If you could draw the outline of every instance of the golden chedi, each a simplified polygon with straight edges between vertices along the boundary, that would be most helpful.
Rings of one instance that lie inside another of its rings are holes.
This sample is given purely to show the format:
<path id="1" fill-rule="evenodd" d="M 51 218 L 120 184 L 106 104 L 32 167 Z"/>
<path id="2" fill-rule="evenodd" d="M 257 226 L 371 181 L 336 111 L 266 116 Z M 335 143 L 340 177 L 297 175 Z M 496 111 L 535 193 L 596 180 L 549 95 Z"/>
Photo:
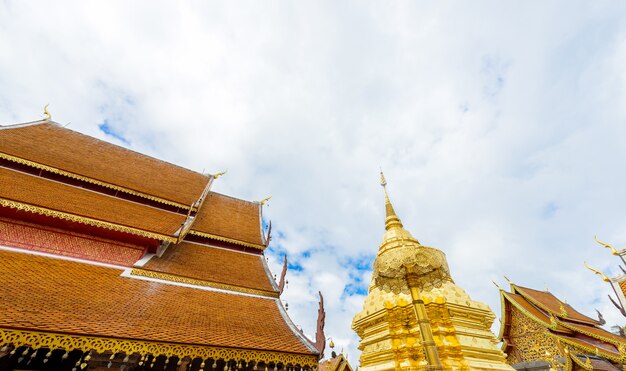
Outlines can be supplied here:
<path id="1" fill-rule="evenodd" d="M 495 316 L 487 305 L 471 299 L 467 293 L 452 281 L 444 252 L 434 248 L 423 246 L 404 228 L 390 201 L 385 188 L 386 214 L 384 237 L 373 265 L 373 275 L 363 310 L 354 317 L 352 326 L 361 339 L 359 347 L 361 351 L 359 370 L 513 370 L 506 362 L 504 353 L 498 348 L 496 338 L 490 330 Z M 385 187 L 386 183 L 381 172 L 381 184 Z"/>

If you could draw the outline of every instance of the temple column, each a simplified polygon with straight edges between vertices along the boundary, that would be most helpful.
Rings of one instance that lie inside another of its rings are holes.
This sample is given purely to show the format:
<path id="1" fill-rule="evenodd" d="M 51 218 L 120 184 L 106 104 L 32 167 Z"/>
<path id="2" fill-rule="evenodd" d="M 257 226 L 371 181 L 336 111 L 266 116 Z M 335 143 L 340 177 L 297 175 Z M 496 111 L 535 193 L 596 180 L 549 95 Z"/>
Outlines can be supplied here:
<path id="1" fill-rule="evenodd" d="M 430 322 L 428 318 L 423 300 L 422 300 L 419 288 L 419 278 L 410 267 L 406 267 L 407 275 L 406 277 L 408 286 L 411 293 L 413 308 L 420 331 L 420 336 L 425 357 L 428 364 L 427 369 L 430 370 L 442 370 L 441 364 L 434 339 Z"/>

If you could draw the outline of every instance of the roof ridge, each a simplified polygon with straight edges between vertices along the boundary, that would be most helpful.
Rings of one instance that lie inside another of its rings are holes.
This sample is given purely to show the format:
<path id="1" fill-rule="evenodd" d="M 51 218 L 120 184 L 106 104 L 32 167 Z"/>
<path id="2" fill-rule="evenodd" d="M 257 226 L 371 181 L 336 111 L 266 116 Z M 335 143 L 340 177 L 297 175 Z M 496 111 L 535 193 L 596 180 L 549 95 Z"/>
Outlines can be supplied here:
<path id="1" fill-rule="evenodd" d="M 105 138 L 101 139 L 95 137 L 63 126 L 55 122 L 47 121 L 43 123 L 52 123 L 56 124 L 59 128 L 93 140 L 105 142 L 106 144 L 117 147 L 125 151 L 131 152 L 140 156 L 162 162 L 188 172 L 198 174 L 207 177 L 209 176 L 184 167 L 167 161 L 137 151 L 133 149 L 116 144 L 109 141 Z"/>
<path id="2" fill-rule="evenodd" d="M 319 353 L 313 342 L 305 336 L 303 332 L 299 330 L 291 319 L 281 302 L 280 298 L 276 298 L 275 301 L 280 313 L 288 326 L 292 332 L 302 343 L 304 345 L 311 350 L 314 354 L 319 355 Z"/>
<path id="3" fill-rule="evenodd" d="M 578 311 L 574 307 L 558 298 L 558 297 L 551 292 L 547 291 L 543 291 L 537 290 L 530 288 L 513 284 L 516 288 L 522 290 L 517 290 L 524 298 L 547 312 L 557 317 L 566 319 L 570 321 L 581 323 L 589 323 L 589 321 L 573 318 L 558 311 L 551 309 L 545 304 L 529 295 L 523 290 L 528 290 L 538 292 L 545 294 L 548 294 L 557 301 L 564 306 L 567 306 L 572 312 L 576 313 L 581 316 L 589 319 L 594 324 L 598 324 L 598 322 L 592 318 Z"/>
<path id="4" fill-rule="evenodd" d="M 42 119 L 42 120 L 33 121 L 29 122 L 12 124 L 4 125 L 0 125 L 0 130 L 8 130 L 37 125 L 44 124 L 48 123 L 49 124 L 55 125 L 60 127 L 61 125 L 58 123 L 54 121 Z"/>

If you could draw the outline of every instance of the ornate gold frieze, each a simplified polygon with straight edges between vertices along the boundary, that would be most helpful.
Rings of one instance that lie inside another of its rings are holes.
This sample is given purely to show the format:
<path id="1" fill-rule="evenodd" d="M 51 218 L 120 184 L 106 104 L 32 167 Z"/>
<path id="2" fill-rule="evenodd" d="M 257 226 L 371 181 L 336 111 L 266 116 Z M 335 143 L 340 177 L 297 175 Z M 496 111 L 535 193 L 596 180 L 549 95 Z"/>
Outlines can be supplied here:
<path id="1" fill-rule="evenodd" d="M 619 355 L 596 347 L 586 346 L 576 342 L 572 341 L 565 337 L 559 337 L 558 335 L 548 332 L 547 333 L 550 337 L 554 339 L 553 341 L 559 340 L 569 345 L 573 348 L 591 354 L 596 354 L 617 363 L 626 363 L 626 359 L 625 355 Z"/>
<path id="2" fill-rule="evenodd" d="M 123 339 L 53 333 L 35 332 L 0 328 L 0 344 L 12 344 L 16 347 L 27 346 L 37 349 L 42 348 L 54 349 L 92 351 L 100 353 L 106 352 L 147 355 L 184 358 L 185 357 L 207 359 L 241 360 L 247 362 L 281 363 L 287 365 L 299 365 L 303 367 L 316 367 L 318 362 L 317 356 L 286 353 L 258 350 L 214 347 L 188 344 L 179 344 Z"/>
<path id="3" fill-rule="evenodd" d="M 617 347 L 622 346 L 626 346 L 626 339 L 620 340 L 613 338 L 606 337 L 589 331 L 586 331 L 583 326 L 575 327 L 563 321 L 559 321 L 560 325 L 573 331 L 579 332 L 593 338 L 601 340 L 611 344 L 613 344 Z"/>
<path id="4" fill-rule="evenodd" d="M 143 269 L 133 268 L 130 274 L 132 276 L 138 276 L 186 284 L 213 288 L 250 294 L 274 298 L 279 298 L 279 292 L 260 290 L 225 284 L 179 276 L 165 273 L 146 270 Z"/>
<path id="5" fill-rule="evenodd" d="M 156 233 L 146 231 L 130 227 L 118 225 L 112 223 L 90 218 L 75 215 L 28 204 L 0 198 L 0 206 L 7 207 L 15 209 L 38 214 L 57 218 L 70 221 L 102 228 L 136 235 L 153 239 L 171 242 L 176 242 L 176 238 Z"/>
<path id="6" fill-rule="evenodd" d="M 517 363 L 544 360 L 546 352 L 555 356 L 561 356 L 562 354 L 556 345 L 555 340 L 548 336 L 548 330 L 543 326 L 527 316 L 527 314 L 516 307 L 511 308 L 511 326 L 509 336 L 513 350 L 508 356 L 509 363 L 513 364 Z"/>
<path id="7" fill-rule="evenodd" d="M 122 192 L 139 197 L 164 204 L 177 207 L 187 211 L 190 206 L 147 194 L 123 187 L 101 181 L 69 172 L 60 169 L 35 162 L 0 152 L 0 158 L 13 162 L 49 172 L 85 182 Z"/>
<path id="8" fill-rule="evenodd" d="M 261 250 L 265 250 L 266 246 L 257 244 L 250 243 L 238 240 L 220 236 L 215 235 L 202 232 L 195 230 L 190 230 L 189 234 L 207 238 L 216 240 L 224 242 L 227 242 L 246 247 L 249 247 Z"/>

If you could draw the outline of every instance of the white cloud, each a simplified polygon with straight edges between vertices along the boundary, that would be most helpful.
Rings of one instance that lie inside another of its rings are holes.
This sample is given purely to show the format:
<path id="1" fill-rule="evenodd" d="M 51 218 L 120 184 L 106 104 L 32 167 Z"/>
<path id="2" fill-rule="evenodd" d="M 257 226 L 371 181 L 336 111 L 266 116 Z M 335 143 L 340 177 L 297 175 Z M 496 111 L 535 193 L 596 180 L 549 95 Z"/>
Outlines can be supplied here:
<path id="1" fill-rule="evenodd" d="M 327 332 L 357 360 L 356 338 L 350 329 L 351 316 L 359 310 L 361 297 L 341 294 L 354 278 L 368 274 L 345 262 L 375 255 L 383 231 L 383 201 L 376 174 L 380 165 L 386 171 L 392 199 L 406 226 L 421 242 L 447 252 L 454 279 L 476 299 L 486 301 L 499 316 L 499 296 L 490 281 L 505 274 L 521 285 L 549 288 L 589 315 L 597 305 L 614 322 L 624 323 L 605 297 L 611 290 L 582 267 L 582 261 L 615 273 L 618 262 L 593 242 L 593 234 L 619 245 L 626 243 L 626 226 L 623 164 L 626 156 L 626 72 L 626 26 L 622 4 L 599 2 L 521 4 L 482 2 L 441 4 L 333 2 L 207 4 L 203 2 L 173 3 L 96 1 L 47 4 L 7 1 L 0 3 L 0 117 L 2 124 L 35 120 L 44 104 L 49 102 L 54 119 L 74 129 L 113 141 L 97 128 L 105 119 L 138 150 L 201 171 L 230 170 L 215 186 L 216 190 L 255 201 L 274 195 L 264 214 L 273 220 L 275 241 L 304 270 L 289 273 L 290 287 L 285 295 L 295 322 L 313 336 L 318 289 L 327 295 Z M 270 256 L 275 273 L 280 271 L 279 256 Z"/>

